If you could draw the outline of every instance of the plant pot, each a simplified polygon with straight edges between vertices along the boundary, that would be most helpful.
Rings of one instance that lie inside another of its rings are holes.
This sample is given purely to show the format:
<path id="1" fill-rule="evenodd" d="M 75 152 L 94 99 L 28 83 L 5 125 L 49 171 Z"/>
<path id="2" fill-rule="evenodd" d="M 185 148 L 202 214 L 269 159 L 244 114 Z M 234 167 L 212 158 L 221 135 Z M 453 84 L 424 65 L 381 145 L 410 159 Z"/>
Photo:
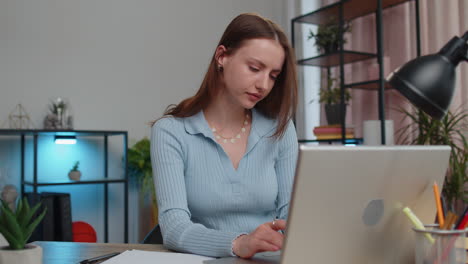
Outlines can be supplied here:
<path id="1" fill-rule="evenodd" d="M 68 175 L 70 179 L 75 181 L 79 181 L 81 177 L 81 172 L 77 170 L 73 171 L 70 171 Z"/>
<path id="2" fill-rule="evenodd" d="M 341 124 L 342 117 L 341 108 L 341 104 L 326 104 L 325 107 L 325 111 L 327 122 L 330 125 Z M 346 114 L 346 107 L 345 105 L 345 110 L 343 114 L 344 114 L 343 118 L 345 118 Z"/>
<path id="3" fill-rule="evenodd" d="M 0 264 L 42 264 L 42 248 L 36 245 L 26 245 L 25 249 L 17 250 L 8 249 L 8 247 L 0 247 Z"/>
<path id="4" fill-rule="evenodd" d="M 7 241 L 1 233 L 0 234 L 0 248 L 3 247 L 8 246 L 8 242 Z"/>
<path id="5" fill-rule="evenodd" d="M 339 49 L 339 43 L 331 43 L 323 47 L 322 48 L 324 52 L 324 54 L 328 54 L 337 52 Z"/>

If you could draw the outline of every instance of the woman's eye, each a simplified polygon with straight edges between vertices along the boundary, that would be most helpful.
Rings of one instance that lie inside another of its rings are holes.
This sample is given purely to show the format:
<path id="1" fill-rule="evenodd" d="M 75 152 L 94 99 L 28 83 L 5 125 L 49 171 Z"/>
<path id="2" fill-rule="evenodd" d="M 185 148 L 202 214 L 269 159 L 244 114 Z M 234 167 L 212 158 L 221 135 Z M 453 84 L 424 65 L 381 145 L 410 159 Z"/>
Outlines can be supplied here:
<path id="1" fill-rule="evenodd" d="M 259 70 L 260 69 L 250 66 L 249 67 L 252 72 L 258 72 Z"/>
<path id="2" fill-rule="evenodd" d="M 270 75 L 270 78 L 274 81 L 276 81 L 278 77 L 276 76 Z"/>

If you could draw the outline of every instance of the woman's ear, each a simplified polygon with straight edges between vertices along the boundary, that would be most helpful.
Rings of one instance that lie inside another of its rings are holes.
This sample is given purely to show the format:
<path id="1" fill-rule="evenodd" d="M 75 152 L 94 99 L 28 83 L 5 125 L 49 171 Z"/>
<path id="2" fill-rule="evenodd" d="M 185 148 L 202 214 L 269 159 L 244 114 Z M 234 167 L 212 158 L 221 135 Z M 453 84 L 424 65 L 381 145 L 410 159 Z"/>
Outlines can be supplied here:
<path id="1" fill-rule="evenodd" d="M 225 46 L 223 45 L 219 45 L 216 50 L 215 53 L 215 60 L 218 68 L 222 68 L 224 66 L 224 62 L 226 58 L 227 54 L 226 53 L 227 50 Z"/>

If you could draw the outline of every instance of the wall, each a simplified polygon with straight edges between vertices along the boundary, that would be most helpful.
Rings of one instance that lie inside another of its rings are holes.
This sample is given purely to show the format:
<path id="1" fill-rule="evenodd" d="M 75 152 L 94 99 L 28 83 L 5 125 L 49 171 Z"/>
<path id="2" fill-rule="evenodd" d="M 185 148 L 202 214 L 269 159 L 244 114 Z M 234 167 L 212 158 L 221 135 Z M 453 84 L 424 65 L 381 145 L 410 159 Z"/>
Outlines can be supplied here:
<path id="1" fill-rule="evenodd" d="M 175 103 L 191 95 L 197 90 L 216 45 L 229 21 L 238 14 L 244 12 L 257 12 L 278 22 L 288 29 L 289 21 L 283 10 L 289 1 L 281 0 L 136 0 L 129 1 L 117 0 L 60 0 L 1 0 L 0 8 L 0 126 L 8 126 L 8 115 L 19 102 L 26 108 L 36 128 L 42 128 L 42 122 L 51 99 L 60 96 L 70 101 L 76 129 L 109 130 L 129 130 L 130 143 L 149 135 L 148 122 L 160 116 L 169 103 Z M 86 185 L 87 187 L 61 189 L 55 186 L 51 191 L 72 191 L 73 219 L 89 221 L 102 235 L 102 187 Z M 19 186 L 19 143 L 2 140 L 0 144 L 0 186 L 10 182 Z M 49 162 L 38 172 L 47 177 L 64 177 L 73 164 L 75 157 L 65 161 L 45 153 L 46 159 L 55 158 L 54 162 Z M 102 169 L 93 156 L 102 157 L 102 149 L 99 145 L 80 158 L 84 173 L 91 174 Z M 130 242 L 137 242 L 136 232 L 135 189 L 130 204 Z M 121 242 L 123 229 L 117 224 L 112 225 L 111 242 Z M 118 144 L 110 146 L 113 157 L 118 162 L 121 149 Z M 112 211 L 111 219 L 121 219 L 121 208 Z M 53 148 L 48 138 L 39 144 L 42 149 Z M 111 191 L 111 199 L 118 199 L 121 194 L 120 190 Z M 95 201 L 95 208 L 83 202 Z"/>
<path id="2" fill-rule="evenodd" d="M 37 128 L 41 127 L 50 99 L 59 96 L 69 99 L 74 115 L 76 129 L 128 130 L 131 139 L 138 139 L 149 134 L 146 123 L 161 115 L 168 104 L 175 103 L 192 94 L 197 90 L 212 54 L 223 30 L 234 16 L 242 12 L 257 12 L 279 22 L 283 21 L 281 0 L 164 0 L 152 1 L 96 0 L 65 1 L 43 0 L 1 0 L 0 5 L 0 102 L 0 124 L 6 120 L 9 112 L 20 102 L 25 106 Z"/>

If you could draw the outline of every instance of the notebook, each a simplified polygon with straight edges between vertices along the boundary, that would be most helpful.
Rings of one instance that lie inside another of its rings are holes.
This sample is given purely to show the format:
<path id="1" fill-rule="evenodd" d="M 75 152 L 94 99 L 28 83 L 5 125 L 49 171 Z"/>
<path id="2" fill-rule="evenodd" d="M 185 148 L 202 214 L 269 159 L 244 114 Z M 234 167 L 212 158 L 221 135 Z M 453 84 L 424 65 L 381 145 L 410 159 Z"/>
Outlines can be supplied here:
<path id="1" fill-rule="evenodd" d="M 257 254 L 253 259 L 225 258 L 203 261 L 207 264 L 234 263 L 322 263 L 373 264 L 414 263 L 414 237 L 411 224 L 401 210 L 405 206 L 410 207 L 423 223 L 433 223 L 436 211 L 432 187 L 435 180 L 442 187 L 451 149 L 447 146 L 360 146 L 356 147 L 336 146 L 307 146 L 301 145 L 289 213 L 285 241 L 282 253 L 274 256 L 263 253 Z"/>

